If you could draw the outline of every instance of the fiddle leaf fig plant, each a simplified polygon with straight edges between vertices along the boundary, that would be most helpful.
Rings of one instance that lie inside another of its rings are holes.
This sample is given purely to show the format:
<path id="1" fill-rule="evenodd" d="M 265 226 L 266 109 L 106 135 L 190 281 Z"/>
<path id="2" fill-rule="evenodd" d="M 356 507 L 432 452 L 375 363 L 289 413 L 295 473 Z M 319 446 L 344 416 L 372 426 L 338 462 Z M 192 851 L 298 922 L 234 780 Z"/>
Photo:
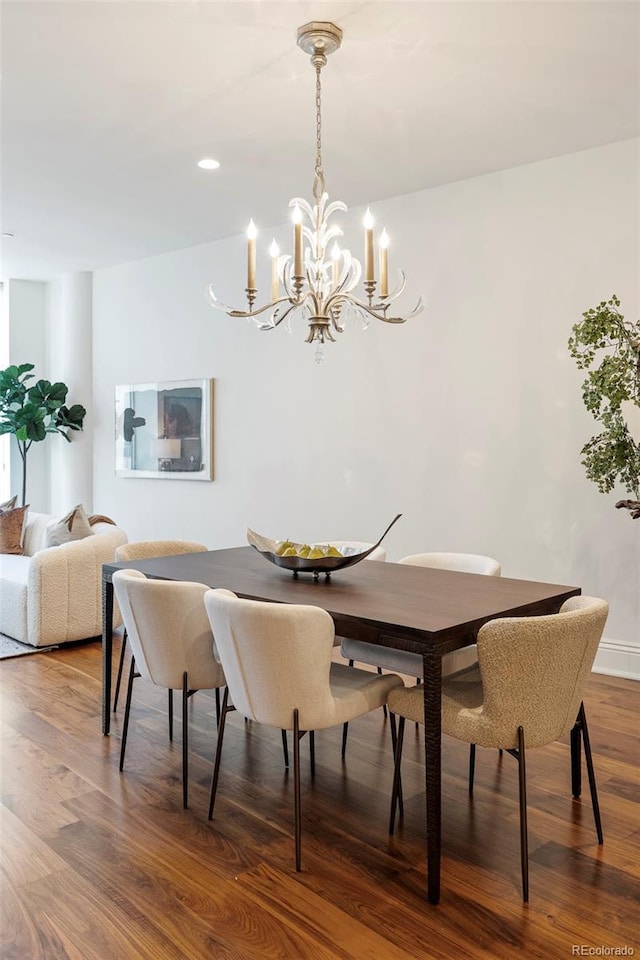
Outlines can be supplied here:
<path id="1" fill-rule="evenodd" d="M 69 432 L 82 430 L 86 409 L 78 403 L 68 407 L 65 403 L 69 387 L 60 382 L 52 383 L 42 378 L 30 387 L 27 382 L 34 379 L 33 364 L 27 363 L 19 365 L 12 365 L 0 371 L 0 435 L 7 434 L 15 436 L 22 461 L 22 506 L 26 501 L 27 455 L 33 443 L 43 441 L 49 433 L 60 433 L 69 443 L 71 439 Z"/>
<path id="2" fill-rule="evenodd" d="M 582 386 L 582 395 L 585 406 L 602 428 L 600 432 L 585 443 L 581 451 L 587 477 L 596 483 L 601 492 L 608 494 L 619 481 L 634 498 L 618 501 L 615 507 L 628 509 L 634 519 L 640 518 L 640 432 L 635 434 L 635 421 L 640 424 L 640 322 L 628 322 L 619 311 L 620 302 L 614 294 L 611 299 L 583 313 L 583 320 L 573 326 L 568 348 L 580 368 L 588 371 Z"/>

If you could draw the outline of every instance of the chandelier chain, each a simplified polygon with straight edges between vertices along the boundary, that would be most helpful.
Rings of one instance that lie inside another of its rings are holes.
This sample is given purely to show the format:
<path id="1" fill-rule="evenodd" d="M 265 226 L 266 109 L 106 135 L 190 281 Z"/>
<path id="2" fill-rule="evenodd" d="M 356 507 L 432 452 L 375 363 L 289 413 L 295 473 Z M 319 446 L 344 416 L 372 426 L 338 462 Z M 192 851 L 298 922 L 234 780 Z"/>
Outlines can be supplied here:
<path id="1" fill-rule="evenodd" d="M 321 64 L 316 64 L 316 94 L 315 98 L 316 104 L 316 150 L 315 173 L 313 193 L 315 199 L 319 200 L 326 189 L 324 175 L 322 159 L 322 144 L 321 139 L 322 129 L 321 106 Z"/>

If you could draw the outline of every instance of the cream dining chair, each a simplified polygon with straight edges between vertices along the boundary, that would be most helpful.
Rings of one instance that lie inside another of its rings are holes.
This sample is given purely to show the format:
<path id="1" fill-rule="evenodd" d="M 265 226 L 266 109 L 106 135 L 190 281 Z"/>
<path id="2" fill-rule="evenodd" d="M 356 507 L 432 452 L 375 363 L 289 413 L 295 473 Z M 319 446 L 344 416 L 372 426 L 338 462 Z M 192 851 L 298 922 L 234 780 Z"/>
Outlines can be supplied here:
<path id="1" fill-rule="evenodd" d="M 214 642 L 203 600 L 208 588 L 202 584 L 183 581 L 148 580 L 139 570 L 121 570 L 113 574 L 113 585 L 127 631 L 132 653 L 121 742 L 120 771 L 124 765 L 134 678 L 139 676 L 157 686 L 182 690 L 183 806 L 188 807 L 188 698 L 200 689 L 217 689 L 225 685 L 224 672 L 214 654 Z"/>
<path id="2" fill-rule="evenodd" d="M 301 811 L 299 742 L 304 733 L 337 725 L 381 707 L 392 688 L 403 685 L 401 679 L 393 674 L 381 676 L 332 662 L 334 624 L 329 614 L 320 607 L 273 603 L 241 599 L 229 591 L 220 589 L 206 592 L 204 601 L 216 642 L 216 650 L 225 672 L 227 687 L 224 694 L 210 798 L 209 819 L 213 817 L 218 782 L 226 715 L 229 710 L 235 709 L 248 719 L 293 732 L 295 862 L 297 871 L 301 870 Z"/>
<path id="3" fill-rule="evenodd" d="M 524 902 L 528 901 L 528 857 L 525 749 L 547 745 L 572 732 L 572 743 L 582 735 L 598 842 L 602 845 L 603 837 L 595 778 L 583 697 L 607 617 L 608 604 L 600 599 L 580 596 L 566 600 L 558 614 L 546 616 L 496 619 L 481 627 L 477 640 L 478 663 L 444 680 L 442 696 L 442 732 L 470 744 L 469 793 L 473 791 L 476 745 L 505 750 L 518 760 L 522 890 Z M 402 688 L 391 690 L 388 702 L 392 715 L 399 715 L 389 831 L 393 833 L 400 782 L 400 770 L 405 719 L 423 723 L 423 700 L 420 688 Z"/>
<path id="4" fill-rule="evenodd" d="M 341 654 L 352 667 L 355 661 L 376 666 L 379 675 L 385 669 L 417 679 L 419 684 L 423 678 L 423 660 L 420 654 L 387 647 L 355 639 L 341 638 Z M 487 556 L 467 553 L 429 552 L 406 556 L 397 563 L 468 573 L 496 576 L 501 575 L 501 566 L 499 562 Z M 442 659 L 442 674 L 445 676 L 469 665 L 476 660 L 475 644 L 445 655 Z M 348 732 L 348 725 L 343 726 L 342 756 L 345 757 Z"/>
<path id="5" fill-rule="evenodd" d="M 341 645 L 341 655 L 351 663 L 360 662 L 391 670 L 411 677 L 422 678 L 423 674 L 422 655 L 385 647 L 363 641 L 343 638 Z M 429 552 L 410 555 L 400 559 L 398 563 L 469 573 L 497 576 L 501 574 L 501 566 L 499 562 L 489 557 L 475 554 L 459 553 Z M 468 653 L 465 664 L 461 659 L 461 651 L 454 651 L 443 658 L 443 675 L 466 666 L 470 662 Z M 471 659 L 475 659 L 474 646 L 464 649 L 472 653 Z"/>
<path id="6" fill-rule="evenodd" d="M 155 540 L 151 541 L 138 541 L 124 544 L 115 550 L 115 562 L 127 562 L 193 553 L 206 552 L 209 548 L 197 542 L 182 540 Z M 127 632 L 125 627 L 122 638 L 115 690 L 114 696 L 113 713 L 117 710 L 127 642 Z M 168 695 L 169 727 L 169 738 L 173 739 L 173 692 L 170 688 Z M 219 695 L 218 693 L 217 706 L 219 715 Z"/>

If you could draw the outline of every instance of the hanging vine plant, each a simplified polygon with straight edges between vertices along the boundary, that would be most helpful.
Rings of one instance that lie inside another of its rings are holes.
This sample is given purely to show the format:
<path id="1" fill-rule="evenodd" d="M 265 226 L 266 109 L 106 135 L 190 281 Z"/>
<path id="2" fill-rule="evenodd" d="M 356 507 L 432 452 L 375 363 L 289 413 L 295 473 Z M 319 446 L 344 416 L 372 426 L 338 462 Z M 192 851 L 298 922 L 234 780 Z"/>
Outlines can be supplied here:
<path id="1" fill-rule="evenodd" d="M 602 431 L 585 443 L 581 451 L 587 477 L 596 483 L 600 492 L 609 493 L 618 482 L 623 485 L 632 498 L 617 501 L 616 507 L 630 510 L 631 518 L 640 519 L 640 439 L 630 428 L 630 419 L 640 414 L 640 321 L 634 323 L 626 320 L 619 310 L 620 302 L 614 294 L 611 299 L 583 313 L 582 321 L 574 325 L 568 345 L 571 354 L 580 369 L 589 370 L 582 387 L 582 395 L 585 406 L 602 427 Z"/>

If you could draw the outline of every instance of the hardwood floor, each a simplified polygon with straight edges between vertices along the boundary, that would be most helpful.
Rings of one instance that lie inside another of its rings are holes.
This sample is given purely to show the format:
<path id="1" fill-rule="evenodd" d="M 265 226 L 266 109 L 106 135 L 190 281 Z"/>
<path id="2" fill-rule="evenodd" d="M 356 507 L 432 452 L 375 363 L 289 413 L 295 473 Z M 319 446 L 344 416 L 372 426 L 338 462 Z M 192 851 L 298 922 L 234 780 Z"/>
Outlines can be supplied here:
<path id="1" fill-rule="evenodd" d="M 561 958 L 608 955 L 602 949 L 627 947 L 640 956 L 639 901 L 640 845 L 638 763 L 639 685 L 631 681 L 593 675 L 586 699 L 606 844 L 597 846 L 585 772 L 582 801 L 570 799 L 568 744 L 528 752 L 530 904 L 522 905 L 520 886 L 516 763 L 494 751 L 478 751 L 474 799 L 467 796 L 467 747 L 448 738 L 444 745 L 442 902 L 434 908 L 425 901 L 424 822 L 422 733 L 408 724 L 403 769 L 405 816 L 395 838 L 388 838 L 387 823 L 392 767 L 388 726 L 380 711 L 351 724 L 346 764 L 340 761 L 340 729 L 316 734 L 316 776 L 303 761 L 303 871 L 294 873 L 292 778 L 284 771 L 279 733 L 229 715 L 215 820 L 207 821 L 208 791 L 215 740 L 214 697 L 200 692 L 190 702 L 190 810 L 182 810 L 180 706 L 176 695 L 176 740 L 168 742 L 165 693 L 136 680 L 125 771 L 118 770 L 122 708 L 115 717 L 109 739 L 100 734 L 100 644 L 93 644 L 0 662 L 2 685 L 1 756 L 2 768 L 1 957 L 5 960 L 182 960 L 400 960 L 404 958 Z M 306 738 L 300 753 L 308 762 Z"/>

